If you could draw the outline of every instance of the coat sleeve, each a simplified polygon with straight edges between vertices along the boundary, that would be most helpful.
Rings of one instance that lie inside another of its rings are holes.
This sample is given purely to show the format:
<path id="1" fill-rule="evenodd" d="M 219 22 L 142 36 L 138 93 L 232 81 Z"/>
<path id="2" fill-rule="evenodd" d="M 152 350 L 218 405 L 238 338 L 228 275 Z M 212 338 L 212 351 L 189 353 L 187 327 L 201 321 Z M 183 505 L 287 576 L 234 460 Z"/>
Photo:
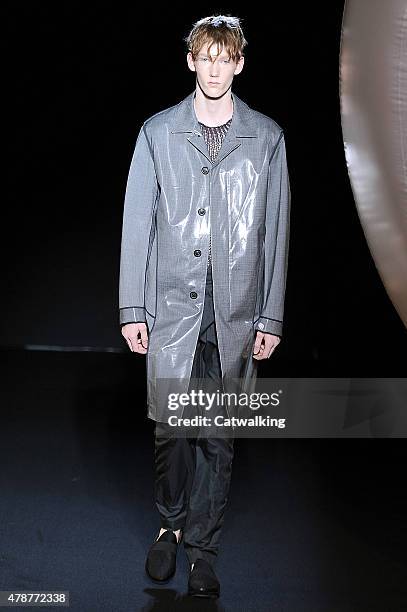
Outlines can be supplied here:
<path id="1" fill-rule="evenodd" d="M 264 247 L 265 257 L 264 280 L 264 295 L 261 315 L 255 326 L 256 330 L 282 336 L 285 293 L 288 259 L 290 223 L 291 196 L 284 135 L 282 130 L 269 163 L 267 190 L 266 219 L 266 227 Z"/>
<path id="2" fill-rule="evenodd" d="M 119 288 L 119 314 L 120 326 L 132 322 L 146 322 L 146 317 L 144 296 L 145 278 L 148 262 L 150 234 L 153 229 L 155 205 L 159 191 L 159 187 L 149 141 L 143 124 L 138 135 L 129 170 L 124 201 L 120 261 Z"/>

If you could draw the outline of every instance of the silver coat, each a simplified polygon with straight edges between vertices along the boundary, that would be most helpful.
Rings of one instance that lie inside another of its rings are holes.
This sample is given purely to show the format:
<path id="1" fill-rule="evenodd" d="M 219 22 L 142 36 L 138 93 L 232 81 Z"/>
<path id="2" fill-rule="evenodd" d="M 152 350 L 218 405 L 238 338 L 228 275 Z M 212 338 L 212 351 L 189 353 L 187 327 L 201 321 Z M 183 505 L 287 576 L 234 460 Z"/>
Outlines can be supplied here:
<path id="1" fill-rule="evenodd" d="M 210 231 L 211 239 L 214 308 L 224 391 L 248 392 L 254 389 L 258 362 L 252 357 L 256 330 L 282 335 L 285 291 L 288 258 L 290 215 L 290 187 L 283 130 L 273 119 L 251 108 L 233 92 L 233 118 L 216 160 L 212 163 L 196 117 L 193 103 L 195 90 L 179 103 L 148 118 L 139 130 L 128 176 L 124 203 L 120 267 L 119 300 L 120 323 L 146 321 L 150 333 L 147 356 L 147 392 L 148 418 L 163 422 L 169 414 L 165 402 L 168 381 L 178 381 L 177 391 L 187 391 L 203 312 Z M 175 415 L 183 416 L 181 407 Z"/>

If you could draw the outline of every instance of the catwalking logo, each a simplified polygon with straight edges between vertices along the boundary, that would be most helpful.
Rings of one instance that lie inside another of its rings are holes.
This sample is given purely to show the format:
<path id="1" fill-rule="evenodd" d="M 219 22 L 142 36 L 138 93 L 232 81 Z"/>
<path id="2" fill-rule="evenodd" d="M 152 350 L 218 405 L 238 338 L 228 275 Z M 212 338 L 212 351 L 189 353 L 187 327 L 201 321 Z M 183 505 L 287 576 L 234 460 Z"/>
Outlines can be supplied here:
<path id="1" fill-rule="evenodd" d="M 222 415 L 217 415 L 213 420 L 213 424 L 217 427 L 247 427 L 251 428 L 266 427 L 276 427 L 280 429 L 285 428 L 285 418 L 273 418 L 268 416 L 264 417 L 257 415 L 251 418 L 234 417 L 225 417 Z M 190 418 L 180 418 L 175 415 L 171 415 L 167 420 L 168 424 L 175 427 L 181 426 L 188 427 L 210 427 L 212 424 L 212 419 L 201 415 Z"/>

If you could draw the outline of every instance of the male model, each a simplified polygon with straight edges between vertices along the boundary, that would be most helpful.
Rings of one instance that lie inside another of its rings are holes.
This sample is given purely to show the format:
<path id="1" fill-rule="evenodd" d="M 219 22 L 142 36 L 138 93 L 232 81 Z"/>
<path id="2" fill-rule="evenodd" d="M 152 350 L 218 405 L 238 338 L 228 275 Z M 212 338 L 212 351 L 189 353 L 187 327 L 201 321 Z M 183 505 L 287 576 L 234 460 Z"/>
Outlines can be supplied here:
<path id="1" fill-rule="evenodd" d="M 219 15 L 197 21 L 186 39 L 188 68 L 196 74 L 196 89 L 179 103 L 148 118 L 140 129 L 131 163 L 125 197 L 121 251 L 119 303 L 122 333 L 132 351 L 147 355 L 148 416 L 155 421 L 155 496 L 161 527 L 148 552 L 145 568 L 151 579 L 166 583 L 175 573 L 178 546 L 182 540 L 190 565 L 188 592 L 192 596 L 219 597 L 220 585 L 214 569 L 230 484 L 233 454 L 233 434 L 212 438 L 203 427 L 178 437 L 170 423 L 168 403 L 164 401 L 165 381 L 176 378 L 185 391 L 191 391 L 191 381 L 198 378 L 203 388 L 229 390 L 232 380 L 240 379 L 243 386 L 255 378 L 258 360 L 269 358 L 281 340 L 289 243 L 290 189 L 283 130 L 272 118 L 252 109 L 231 91 L 233 78 L 243 70 L 245 40 L 238 18 Z M 192 414 L 192 404 L 177 407 L 175 415 L 182 419 Z M 232 416 L 226 406 L 211 407 L 213 413 Z M 204 407 L 197 407 L 198 414 L 207 414 Z"/>

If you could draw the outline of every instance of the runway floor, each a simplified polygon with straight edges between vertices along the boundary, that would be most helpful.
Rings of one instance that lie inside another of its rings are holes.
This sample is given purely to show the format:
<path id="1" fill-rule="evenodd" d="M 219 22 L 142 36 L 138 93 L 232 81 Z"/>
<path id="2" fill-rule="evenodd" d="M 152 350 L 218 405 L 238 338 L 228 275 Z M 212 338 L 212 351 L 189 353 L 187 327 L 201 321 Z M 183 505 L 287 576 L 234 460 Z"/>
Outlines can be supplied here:
<path id="1" fill-rule="evenodd" d="M 180 550 L 176 576 L 170 583 L 161 586 L 150 582 L 144 571 L 145 556 L 159 525 L 153 497 L 153 422 L 146 418 L 144 368 L 140 356 L 116 353 L 72 353 L 2 350 L 1 422 L 0 431 L 0 590 L 62 590 L 70 592 L 70 610 L 81 612 L 116 612 L 186 610 L 226 610 L 236 612 L 396 611 L 407 610 L 407 500 L 405 482 L 407 448 L 403 439 L 320 439 L 236 439 L 231 492 L 225 518 L 221 550 L 216 566 L 221 585 L 221 598 L 214 602 L 187 598 L 187 565 L 184 550 Z"/>

